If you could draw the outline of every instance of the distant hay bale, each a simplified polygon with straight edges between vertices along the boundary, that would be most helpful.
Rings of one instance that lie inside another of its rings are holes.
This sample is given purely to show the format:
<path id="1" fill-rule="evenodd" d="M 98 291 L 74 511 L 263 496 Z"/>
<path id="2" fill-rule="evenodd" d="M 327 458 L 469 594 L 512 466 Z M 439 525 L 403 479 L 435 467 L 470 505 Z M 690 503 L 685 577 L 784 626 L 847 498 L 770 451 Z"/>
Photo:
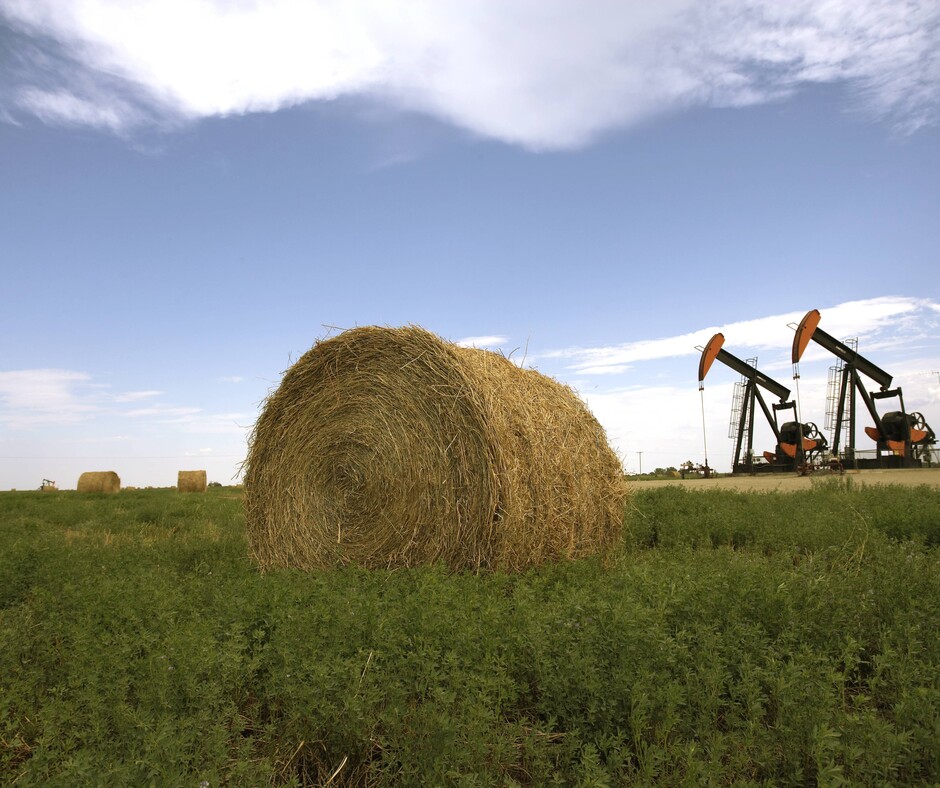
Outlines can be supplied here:
<path id="1" fill-rule="evenodd" d="M 120 489 L 120 479 L 116 472 L 110 471 L 98 472 L 85 472 L 80 475 L 77 486 L 77 492 L 108 493 L 117 493 Z"/>
<path id="2" fill-rule="evenodd" d="M 207 489 L 207 472 L 204 470 L 198 470 L 184 471 L 182 470 L 178 472 L 178 483 L 177 488 L 179 492 L 191 492 L 204 493 Z"/>
<path id="3" fill-rule="evenodd" d="M 405 567 L 441 561 L 453 569 L 519 569 L 549 561 L 602 553 L 620 542 L 626 492 L 622 467 L 598 422 L 570 388 L 534 371 L 520 368 L 499 354 L 452 345 L 421 328 L 356 328 L 314 346 L 287 371 L 279 388 L 267 400 L 251 437 L 244 478 L 247 531 L 252 552 L 262 569 L 293 567 L 307 569 L 351 563 L 366 567 Z"/>

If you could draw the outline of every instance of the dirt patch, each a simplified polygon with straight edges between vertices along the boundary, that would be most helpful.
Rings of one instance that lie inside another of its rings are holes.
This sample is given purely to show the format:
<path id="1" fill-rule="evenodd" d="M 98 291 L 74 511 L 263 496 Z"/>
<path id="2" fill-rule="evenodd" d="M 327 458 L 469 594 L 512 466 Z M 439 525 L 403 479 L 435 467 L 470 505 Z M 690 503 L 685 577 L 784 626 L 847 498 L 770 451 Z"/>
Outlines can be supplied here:
<path id="1" fill-rule="evenodd" d="M 909 486 L 925 485 L 940 489 L 940 468 L 921 468 L 917 469 L 899 469 L 848 471 L 843 475 L 819 472 L 805 476 L 789 473 L 731 476 L 708 479 L 687 479 L 636 481 L 630 481 L 632 489 L 645 489 L 664 486 L 680 486 L 690 490 L 700 490 L 729 489 L 741 491 L 796 491 L 810 488 L 816 484 L 832 479 L 851 480 L 852 484 L 875 485 L 886 485 L 893 484 Z"/>

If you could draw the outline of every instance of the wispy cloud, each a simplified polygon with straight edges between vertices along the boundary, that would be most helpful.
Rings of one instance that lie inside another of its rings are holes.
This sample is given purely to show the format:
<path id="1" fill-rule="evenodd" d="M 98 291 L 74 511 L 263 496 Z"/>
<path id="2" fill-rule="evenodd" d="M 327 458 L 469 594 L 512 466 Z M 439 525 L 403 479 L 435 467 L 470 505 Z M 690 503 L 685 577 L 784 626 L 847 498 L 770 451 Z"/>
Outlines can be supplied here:
<path id="1" fill-rule="evenodd" d="M 236 384 L 244 381 L 245 377 L 234 375 L 232 376 L 224 376 L 219 378 L 220 382 Z"/>
<path id="2" fill-rule="evenodd" d="M 183 456 L 190 457 L 208 457 L 214 454 L 215 450 L 212 448 L 207 447 L 205 448 L 201 448 L 195 451 L 185 451 Z"/>
<path id="3" fill-rule="evenodd" d="M 18 126 L 22 124 L 6 109 L 0 103 L 0 123 L 5 123 Z"/>
<path id="4" fill-rule="evenodd" d="M 0 372 L 0 423 L 11 429 L 23 429 L 41 425 L 72 424 L 87 418 L 101 407 L 91 383 L 91 377 L 85 373 L 58 369 L 38 369 Z"/>
<path id="5" fill-rule="evenodd" d="M 144 390 L 140 391 L 126 392 L 114 397 L 114 401 L 120 403 L 125 403 L 136 402 L 147 399 L 151 399 L 162 395 L 164 392 L 157 390 Z"/>
<path id="6" fill-rule="evenodd" d="M 798 322 L 806 313 L 790 312 L 755 319 L 712 326 L 687 334 L 600 347 L 558 349 L 539 354 L 539 359 L 564 359 L 568 369 L 583 375 L 614 374 L 626 371 L 631 364 L 697 355 L 696 346 L 702 346 L 717 332 L 724 334 L 727 349 L 737 355 L 763 350 L 779 350 L 792 347 L 793 335 L 787 326 Z M 835 337 L 864 337 L 869 349 L 877 348 L 881 342 L 909 343 L 913 335 L 925 328 L 926 316 L 935 312 L 936 304 L 928 299 L 905 297 L 885 297 L 849 302 L 822 308 L 823 319 L 819 326 Z M 889 328 L 900 333 L 882 337 L 883 332 Z M 813 351 L 806 358 L 823 355 L 825 351 Z"/>
<path id="7" fill-rule="evenodd" d="M 0 110 L 29 112 L 51 123 L 84 124 L 122 133 L 135 126 L 279 109 L 305 102 L 348 96 L 367 96 L 399 109 L 423 112 L 480 135 L 536 149 L 580 146 L 609 129 L 627 127 L 661 112 L 694 105 L 734 107 L 778 100 L 808 84 L 841 83 L 851 87 L 854 105 L 906 132 L 938 122 L 940 111 L 940 7 L 935 0 L 704 0 L 662 0 L 656 3 L 550 0 L 513 0 L 503 3 L 364 0 L 327 4 L 282 0 L 254 3 L 200 0 L 184 3 L 159 0 L 0 0 L 0 13 L 17 31 L 21 65 L 9 80 Z"/>
<path id="8" fill-rule="evenodd" d="M 473 336 L 465 337 L 456 341 L 455 344 L 463 347 L 486 348 L 497 348 L 505 345 L 508 341 L 507 337 L 499 335 L 484 335 L 480 336 Z"/>
<path id="9" fill-rule="evenodd" d="M 233 412 L 229 413 L 209 414 L 201 414 L 187 419 L 185 425 L 185 431 L 192 434 L 211 435 L 225 435 L 246 437 L 253 424 L 257 414 L 252 415 L 245 412 Z"/>
<path id="10" fill-rule="evenodd" d="M 150 421 L 164 426 L 175 425 L 187 432 L 244 434 L 253 417 L 245 413 L 209 413 L 199 407 L 154 401 L 165 395 L 161 390 L 149 389 L 114 393 L 109 385 L 96 382 L 90 374 L 80 371 L 53 369 L 0 371 L 0 425 L 10 430 L 31 430 L 47 427 L 65 427 L 95 420 L 111 423 L 117 417 L 140 421 Z"/>
<path id="11" fill-rule="evenodd" d="M 122 133 L 139 123 L 140 118 L 137 112 L 128 104 L 109 96 L 96 99 L 78 97 L 65 89 L 51 90 L 44 90 L 37 88 L 27 88 L 19 92 L 17 102 L 21 108 L 27 110 L 45 122 L 55 125 L 90 126 L 118 133 Z"/>
<path id="12" fill-rule="evenodd" d="M 175 406 L 158 404 L 151 407 L 135 409 L 125 412 L 126 416 L 132 418 L 153 418 L 158 419 L 163 423 L 178 423 L 186 421 L 191 417 L 199 413 L 203 410 L 197 407 Z"/>
<path id="13" fill-rule="evenodd" d="M 585 375 L 612 375 L 621 374 L 631 368 L 629 365 L 613 364 L 602 364 L 595 366 L 590 366 L 576 367 L 578 373 Z"/>
<path id="14" fill-rule="evenodd" d="M 245 436 L 256 417 L 244 412 L 210 413 L 198 407 L 157 404 L 152 407 L 136 409 L 123 413 L 129 418 L 149 421 L 162 427 L 171 425 L 181 432 L 189 434 L 214 435 L 234 435 Z"/>

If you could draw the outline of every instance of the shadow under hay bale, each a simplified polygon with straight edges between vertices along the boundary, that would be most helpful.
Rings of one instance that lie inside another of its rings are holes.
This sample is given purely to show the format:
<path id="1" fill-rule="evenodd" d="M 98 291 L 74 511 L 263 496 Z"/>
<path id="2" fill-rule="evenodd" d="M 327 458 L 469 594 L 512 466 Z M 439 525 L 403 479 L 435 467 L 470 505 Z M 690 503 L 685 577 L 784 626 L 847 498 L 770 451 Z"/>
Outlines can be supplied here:
<path id="1" fill-rule="evenodd" d="M 203 470 L 181 471 L 178 472 L 178 483 L 177 487 L 179 492 L 194 492 L 203 493 L 207 491 L 207 472 Z"/>
<path id="2" fill-rule="evenodd" d="M 548 561 L 602 553 L 620 541 L 626 490 L 622 467 L 595 418 L 569 388 L 534 371 L 521 369 L 499 354 L 454 346 L 421 328 L 357 328 L 315 345 L 286 372 L 279 388 L 268 398 L 252 435 L 244 478 L 247 531 L 253 554 L 262 568 L 293 567 L 307 569 L 350 563 L 373 568 L 442 562 L 455 569 L 518 569 Z"/>
<path id="3" fill-rule="evenodd" d="M 120 491 L 120 479 L 117 473 L 110 471 L 104 472 L 85 472 L 81 474 L 78 480 L 77 487 L 77 492 L 106 493 L 115 493 Z"/>

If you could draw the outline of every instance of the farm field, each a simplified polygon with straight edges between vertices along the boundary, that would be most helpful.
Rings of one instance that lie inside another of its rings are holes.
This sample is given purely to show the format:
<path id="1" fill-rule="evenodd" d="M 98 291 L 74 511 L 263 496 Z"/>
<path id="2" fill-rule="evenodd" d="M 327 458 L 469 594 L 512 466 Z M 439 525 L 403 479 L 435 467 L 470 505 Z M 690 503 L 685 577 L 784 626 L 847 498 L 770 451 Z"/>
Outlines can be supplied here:
<path id="1" fill-rule="evenodd" d="M 259 573 L 247 555 L 240 493 L 227 487 L 189 496 L 172 490 L 126 490 L 115 495 L 0 493 L 0 785 L 370 785 L 935 784 L 940 778 L 940 493 L 935 484 L 884 484 L 847 477 L 815 479 L 800 491 L 741 492 L 702 479 L 683 485 L 648 482 L 633 485 L 622 546 L 606 558 L 544 566 L 521 573 L 450 573 L 441 568 Z"/>
<path id="2" fill-rule="evenodd" d="M 812 489 L 816 485 L 841 478 L 855 485 L 891 485 L 940 487 L 940 468 L 931 468 L 848 471 L 842 476 L 823 472 L 802 476 L 792 473 L 722 476 L 710 479 L 688 478 L 644 480 L 633 482 L 637 489 L 648 489 L 670 485 L 682 487 L 689 490 L 726 490 L 763 492 L 770 491 L 783 491 L 788 492 Z"/>

